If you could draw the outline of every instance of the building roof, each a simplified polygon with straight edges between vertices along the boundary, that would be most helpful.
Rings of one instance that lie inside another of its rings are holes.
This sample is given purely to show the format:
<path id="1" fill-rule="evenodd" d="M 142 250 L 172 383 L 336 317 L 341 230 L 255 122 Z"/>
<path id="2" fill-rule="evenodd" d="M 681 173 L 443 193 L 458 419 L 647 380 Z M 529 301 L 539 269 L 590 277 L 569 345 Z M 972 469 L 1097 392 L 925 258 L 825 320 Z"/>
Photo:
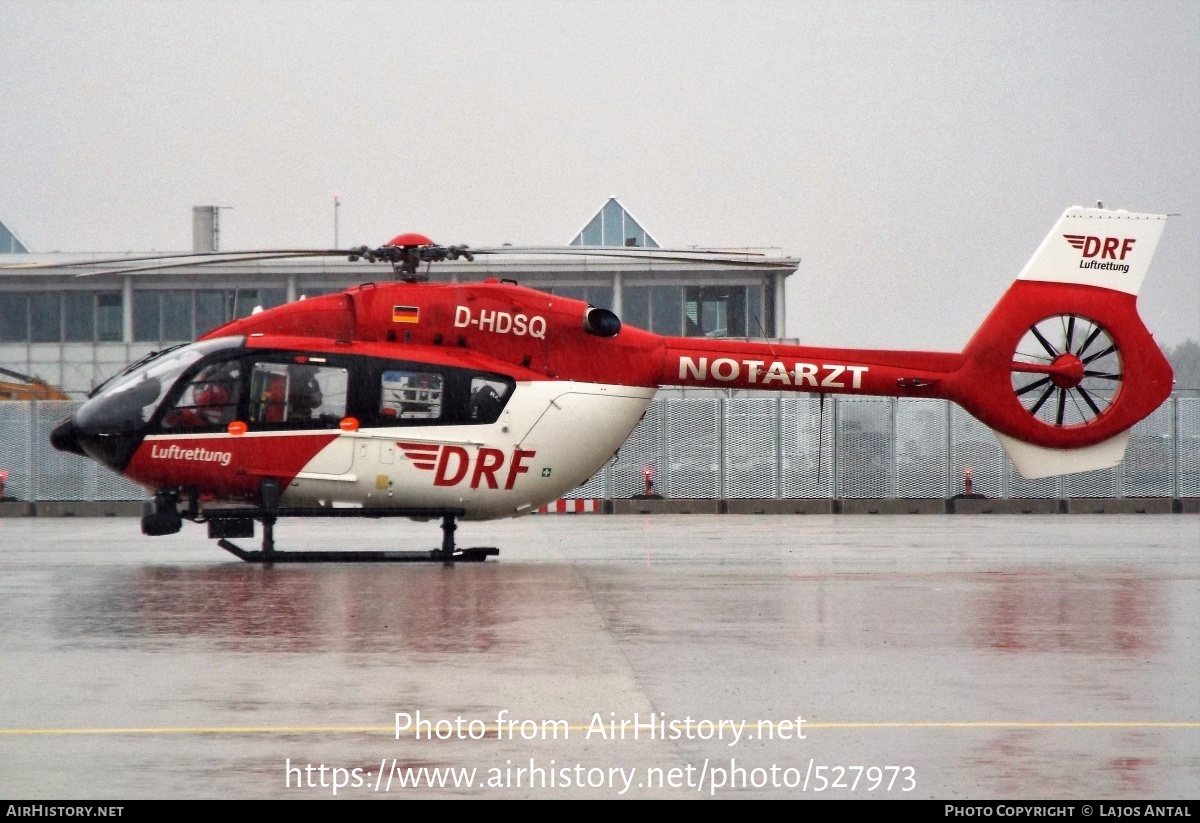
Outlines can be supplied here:
<path id="1" fill-rule="evenodd" d="M 658 248 L 659 244 L 628 211 L 614 195 L 601 208 L 569 244 L 576 246 L 600 246 Z"/>

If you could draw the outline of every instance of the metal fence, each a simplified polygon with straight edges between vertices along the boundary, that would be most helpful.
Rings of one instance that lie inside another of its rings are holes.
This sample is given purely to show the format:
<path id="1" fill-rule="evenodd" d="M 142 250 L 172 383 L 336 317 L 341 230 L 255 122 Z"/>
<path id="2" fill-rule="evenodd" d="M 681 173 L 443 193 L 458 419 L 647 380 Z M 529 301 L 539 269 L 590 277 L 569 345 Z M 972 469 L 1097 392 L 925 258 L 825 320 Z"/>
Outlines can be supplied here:
<path id="1" fill-rule="evenodd" d="M 1019 475 L 992 432 L 956 405 L 938 400 L 787 395 L 780 396 L 656 397 L 639 426 L 614 459 L 570 497 L 628 497 L 643 490 L 643 471 L 650 469 L 655 491 L 670 498 L 944 498 L 963 492 L 964 469 L 971 469 L 975 491 L 994 498 L 1165 497 L 1200 497 L 1200 397 L 1173 397 L 1132 430 L 1125 461 L 1114 469 L 1030 481 Z"/>
<path id="2" fill-rule="evenodd" d="M 81 404 L 69 401 L 40 401 L 36 402 L 0 402 L 0 470 L 9 473 L 5 485 L 5 497 L 26 501 L 113 501 L 142 499 L 147 493 L 135 484 L 90 460 L 53 449 L 49 443 L 50 431 Z"/>
<path id="3" fill-rule="evenodd" d="M 658 397 L 612 462 L 568 496 L 626 498 L 643 491 L 645 470 L 649 468 L 656 492 L 674 498 L 946 498 L 963 491 L 963 470 L 971 468 L 975 491 L 994 498 L 1141 497 L 1200 497 L 1200 397 L 1173 397 L 1133 429 L 1125 461 L 1115 469 L 1030 481 L 1019 476 L 992 433 L 960 408 L 942 400 L 764 395 L 744 396 Z M 136 500 L 146 496 L 141 488 L 93 462 L 54 450 L 49 444 L 49 431 L 79 405 L 70 401 L 0 402 L 0 470 L 8 473 L 4 496 L 24 501 Z"/>

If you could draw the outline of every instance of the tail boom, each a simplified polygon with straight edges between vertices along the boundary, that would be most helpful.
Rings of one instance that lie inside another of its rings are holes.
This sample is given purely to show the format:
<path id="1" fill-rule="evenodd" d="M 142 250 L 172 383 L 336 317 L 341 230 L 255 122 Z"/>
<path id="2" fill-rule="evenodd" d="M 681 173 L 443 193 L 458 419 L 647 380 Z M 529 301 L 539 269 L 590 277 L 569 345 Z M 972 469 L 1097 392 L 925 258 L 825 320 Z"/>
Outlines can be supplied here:
<path id="1" fill-rule="evenodd" d="M 722 341 L 693 338 L 665 338 L 665 360 L 659 376 L 660 385 L 695 386 L 730 389 L 749 389 L 896 396 L 938 396 L 937 387 L 965 364 L 962 354 L 907 351 L 859 350 L 800 346 L 744 341 Z"/>
<path id="2" fill-rule="evenodd" d="M 1173 370 L 1136 312 L 1136 298 L 1163 229 L 1165 216 L 1076 208 L 1068 209 L 961 353 L 837 349 L 689 338 L 664 338 L 660 385 L 936 398 L 953 400 L 994 431 L 1022 474 L 1030 478 L 1110 467 L 1122 460 L 1131 427 L 1154 411 L 1172 393 Z"/>

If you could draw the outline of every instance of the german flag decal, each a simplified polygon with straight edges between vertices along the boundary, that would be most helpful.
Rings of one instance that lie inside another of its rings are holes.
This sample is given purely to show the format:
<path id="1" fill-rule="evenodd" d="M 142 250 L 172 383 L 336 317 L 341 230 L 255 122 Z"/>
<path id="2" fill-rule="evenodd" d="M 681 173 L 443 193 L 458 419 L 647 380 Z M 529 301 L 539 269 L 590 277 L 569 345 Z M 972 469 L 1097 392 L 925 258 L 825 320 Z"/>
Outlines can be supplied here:
<path id="1" fill-rule="evenodd" d="M 394 323 L 419 323 L 419 307 L 411 306 L 400 306 L 398 305 L 393 307 L 392 319 Z"/>

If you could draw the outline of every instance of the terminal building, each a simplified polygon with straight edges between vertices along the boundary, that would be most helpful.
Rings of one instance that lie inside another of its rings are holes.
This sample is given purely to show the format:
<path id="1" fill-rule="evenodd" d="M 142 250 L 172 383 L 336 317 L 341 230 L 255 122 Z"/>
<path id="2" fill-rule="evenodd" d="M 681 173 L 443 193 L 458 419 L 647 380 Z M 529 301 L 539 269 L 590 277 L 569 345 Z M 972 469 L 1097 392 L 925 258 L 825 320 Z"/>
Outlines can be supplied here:
<path id="1" fill-rule="evenodd" d="M 95 276 L 77 277 L 81 270 L 60 265 L 94 258 L 98 255 L 32 254 L 0 223 L 0 264 L 37 263 L 44 267 L 0 271 L 0 366 L 36 377 L 78 399 L 129 363 L 165 345 L 192 340 L 234 318 L 303 298 L 338 291 L 368 281 L 392 278 L 388 264 L 327 258 L 298 259 L 147 268 L 143 271 L 118 273 L 140 264 L 117 260 L 85 269 Z M 774 252 L 771 266 L 632 259 L 592 256 L 486 256 L 437 264 L 428 272 L 431 281 L 478 281 L 491 277 L 513 279 L 527 286 L 611 309 L 628 324 L 666 335 L 759 338 L 784 336 L 784 283 L 801 262 Z M 569 243 L 577 247 L 661 248 L 659 243 L 615 197 L 608 200 Z M 193 213 L 194 251 L 215 251 L 219 215 L 215 207 L 197 207 Z"/>

